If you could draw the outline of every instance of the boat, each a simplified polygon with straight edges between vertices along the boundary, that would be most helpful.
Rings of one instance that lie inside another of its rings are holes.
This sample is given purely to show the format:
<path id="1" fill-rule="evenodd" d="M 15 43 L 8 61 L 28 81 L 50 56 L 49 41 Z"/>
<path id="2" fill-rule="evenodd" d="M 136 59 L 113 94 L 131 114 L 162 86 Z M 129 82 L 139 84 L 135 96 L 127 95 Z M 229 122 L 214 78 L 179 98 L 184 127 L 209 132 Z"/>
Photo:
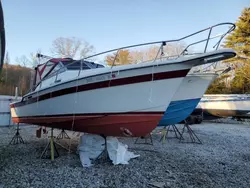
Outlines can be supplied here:
<path id="1" fill-rule="evenodd" d="M 192 74 L 188 74 L 184 79 L 174 96 L 166 111 L 165 112 L 163 117 L 159 123 L 158 126 L 164 126 L 173 125 L 181 122 L 187 118 L 194 110 L 200 101 L 202 97 L 211 83 L 213 82 L 218 75 L 219 74 L 213 73 L 194 73 Z"/>
<path id="2" fill-rule="evenodd" d="M 4 63 L 5 49 L 5 36 L 4 21 L 4 17 L 3 13 L 2 4 L 0 0 L 0 72 L 2 68 Z"/>
<path id="3" fill-rule="evenodd" d="M 124 136 L 137 137 L 144 136 L 151 132 L 157 126 L 175 93 L 185 77 L 194 66 L 210 63 L 234 57 L 237 54 L 231 49 L 217 49 L 210 51 L 204 50 L 203 52 L 191 56 L 179 54 L 174 58 L 163 57 L 159 55 L 164 46 L 172 42 L 177 42 L 202 32 L 207 31 L 211 31 L 214 27 L 227 24 L 231 26 L 228 32 L 235 28 L 235 25 L 230 23 L 222 23 L 202 30 L 177 40 L 160 41 L 134 45 L 115 49 L 93 55 L 80 60 L 75 60 L 68 58 L 53 58 L 38 54 L 38 58 L 49 59 L 35 68 L 36 73 L 33 90 L 27 94 L 23 96 L 21 101 L 10 104 L 13 123 L 19 123 L 34 124 L 42 126 L 102 135 L 105 136 Z M 117 55 L 120 50 L 156 44 L 160 45 L 158 53 L 154 59 L 143 63 L 114 66 Z M 107 67 L 92 61 L 94 59 L 105 54 L 116 52 L 112 65 Z M 206 41 L 206 46 L 209 44 L 210 32 Z"/>
<path id="4" fill-rule="evenodd" d="M 204 116 L 205 119 L 213 119 L 227 117 L 246 118 L 250 118 L 250 95 L 244 94 L 215 94 L 211 95 L 207 94 L 202 97 L 202 98 L 197 107 L 197 109 L 202 109 Z"/>

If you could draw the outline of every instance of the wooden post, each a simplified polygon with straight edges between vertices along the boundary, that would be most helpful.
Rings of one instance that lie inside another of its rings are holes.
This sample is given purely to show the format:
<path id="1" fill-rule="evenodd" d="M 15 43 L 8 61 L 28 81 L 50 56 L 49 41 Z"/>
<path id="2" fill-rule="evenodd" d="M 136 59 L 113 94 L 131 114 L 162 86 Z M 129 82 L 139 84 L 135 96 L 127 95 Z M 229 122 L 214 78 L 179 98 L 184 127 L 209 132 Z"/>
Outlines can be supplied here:
<path id="1" fill-rule="evenodd" d="M 53 127 L 51 130 L 51 137 L 50 141 L 51 153 L 51 159 L 53 162 L 54 158 L 54 144 L 53 131 Z"/>

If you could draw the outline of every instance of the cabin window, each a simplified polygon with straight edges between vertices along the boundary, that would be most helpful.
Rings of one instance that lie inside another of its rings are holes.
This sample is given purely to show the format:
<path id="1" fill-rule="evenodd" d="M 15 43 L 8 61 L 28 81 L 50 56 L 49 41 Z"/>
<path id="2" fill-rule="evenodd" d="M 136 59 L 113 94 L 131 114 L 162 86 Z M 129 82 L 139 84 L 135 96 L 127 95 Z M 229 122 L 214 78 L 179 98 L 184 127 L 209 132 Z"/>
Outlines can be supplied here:
<path id="1" fill-rule="evenodd" d="M 65 69 L 62 65 L 58 63 L 53 69 L 50 74 L 46 76 L 46 79 L 51 78 L 49 77 L 55 76 L 55 75 L 65 71 Z"/>
<path id="2" fill-rule="evenodd" d="M 62 62 L 64 65 L 68 70 L 77 70 L 81 69 L 84 70 L 91 69 L 100 68 L 104 67 L 104 66 L 100 64 L 96 64 L 92 62 L 84 61 L 83 60 L 81 64 L 81 60 L 76 60 L 78 61 L 68 62 Z"/>
<path id="3" fill-rule="evenodd" d="M 68 70 L 80 70 L 81 68 L 81 61 L 76 61 L 72 62 L 68 63 L 70 62 L 63 62 L 63 63 Z M 82 67 L 83 71 L 85 69 L 90 69 L 90 67 L 89 67 L 84 63 L 82 63 Z"/>
<path id="4" fill-rule="evenodd" d="M 91 69 L 88 65 L 83 62 L 82 65 L 82 70 Z"/>
<path id="5" fill-rule="evenodd" d="M 62 69 L 62 65 L 58 63 L 54 68 L 51 73 L 52 75 L 55 71 L 56 72 L 60 69 Z"/>
<path id="6" fill-rule="evenodd" d="M 103 68 L 104 66 L 105 65 L 98 64 L 91 62 L 87 62 L 86 60 L 85 64 L 86 64 L 93 69 L 96 68 Z"/>

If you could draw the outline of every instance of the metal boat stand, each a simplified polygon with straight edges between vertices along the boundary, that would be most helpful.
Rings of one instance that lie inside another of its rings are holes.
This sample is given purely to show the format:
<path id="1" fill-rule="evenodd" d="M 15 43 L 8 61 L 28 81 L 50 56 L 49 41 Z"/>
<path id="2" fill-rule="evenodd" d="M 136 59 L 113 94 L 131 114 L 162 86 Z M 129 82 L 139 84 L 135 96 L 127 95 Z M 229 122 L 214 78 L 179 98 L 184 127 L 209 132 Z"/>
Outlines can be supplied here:
<path id="1" fill-rule="evenodd" d="M 134 144 L 144 144 L 153 145 L 153 142 L 151 133 L 150 133 L 145 136 L 139 137 L 135 140 Z M 143 140 L 145 141 L 143 142 L 137 142 L 140 140 L 138 139 Z M 150 140 L 149 141 L 149 142 L 146 141 Z"/>
<path id="2" fill-rule="evenodd" d="M 97 158 L 93 160 L 93 163 L 97 163 L 99 159 L 100 161 L 101 157 L 103 160 L 107 161 L 111 160 L 109 158 L 107 147 L 107 143 L 106 136 L 102 135 L 99 136 L 102 136 L 104 138 L 105 142 L 105 148 L 104 149 Z"/>
<path id="3" fill-rule="evenodd" d="M 41 158 L 44 159 L 49 159 L 49 157 L 52 161 L 56 158 L 60 156 L 59 155 L 58 151 L 56 147 L 56 142 L 54 140 L 55 137 L 53 135 L 53 129 L 52 127 L 51 132 L 50 141 L 47 145 L 42 153 Z M 56 157 L 55 155 L 56 152 Z M 48 153 L 49 151 L 49 155 Z"/>
<path id="4" fill-rule="evenodd" d="M 166 126 L 162 129 L 162 136 L 160 140 L 158 141 L 161 142 L 162 140 L 162 143 L 166 143 L 166 138 L 176 138 L 181 140 L 185 140 L 184 139 L 182 135 L 178 129 L 175 124 L 170 125 Z M 172 137 L 168 137 L 168 133 L 170 132 L 174 132 L 174 135 L 176 136 Z"/>
<path id="5" fill-rule="evenodd" d="M 19 122 L 17 125 L 16 132 L 9 144 L 11 145 L 15 145 L 20 143 L 24 144 L 24 141 L 21 136 L 19 132 L 20 128 L 19 127 Z"/>
<path id="6" fill-rule="evenodd" d="M 77 151 L 73 151 L 70 149 L 71 145 L 67 143 L 66 146 L 59 142 L 61 140 L 66 139 L 70 140 L 71 139 L 67 133 L 66 133 L 64 129 L 62 129 L 62 130 L 58 135 L 56 138 L 55 143 L 59 146 L 63 148 L 69 152 L 67 153 L 72 153 Z"/>
<path id="7" fill-rule="evenodd" d="M 71 139 L 70 138 L 67 133 L 66 133 L 64 129 L 62 129 L 61 133 L 58 135 L 56 139 L 60 140 L 58 139 L 65 139 L 63 138 L 67 139 Z"/>
<path id="8" fill-rule="evenodd" d="M 199 138 L 192 129 L 191 130 L 190 123 L 186 120 L 184 120 L 185 123 L 184 124 L 181 135 L 182 135 L 182 138 L 185 131 L 185 129 L 187 129 L 187 133 L 188 133 L 191 140 L 192 141 L 187 142 L 189 141 L 184 141 L 186 142 L 182 141 L 185 139 L 181 140 L 181 138 L 179 142 L 186 143 L 193 143 L 202 144 L 201 140 Z"/>

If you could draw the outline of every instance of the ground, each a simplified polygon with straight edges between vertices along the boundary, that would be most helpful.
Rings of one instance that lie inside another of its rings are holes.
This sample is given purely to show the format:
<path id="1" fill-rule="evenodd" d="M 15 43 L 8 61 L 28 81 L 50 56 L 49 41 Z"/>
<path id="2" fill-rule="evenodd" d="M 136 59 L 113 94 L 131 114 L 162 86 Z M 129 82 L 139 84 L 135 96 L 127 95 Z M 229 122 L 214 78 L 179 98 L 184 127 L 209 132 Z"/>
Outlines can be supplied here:
<path id="1" fill-rule="evenodd" d="M 62 188 L 67 187 L 101 187 L 152 187 L 151 183 L 157 182 L 159 186 L 170 187 L 250 187 L 250 180 L 249 176 L 250 172 L 250 125 L 241 123 L 228 124 L 207 122 L 197 125 L 192 125 L 192 127 L 203 143 L 202 144 L 180 143 L 178 139 L 174 138 L 166 140 L 166 143 L 159 142 L 161 135 L 153 135 L 154 146 L 146 145 L 134 144 L 135 139 L 120 139 L 120 141 L 127 144 L 130 150 L 141 156 L 130 160 L 128 165 L 114 165 L 109 161 L 100 159 L 91 168 L 83 168 L 80 161 L 79 156 L 75 153 L 69 153 L 64 148 L 59 148 L 60 156 L 52 162 L 48 159 L 40 159 L 41 154 L 48 141 L 45 137 L 39 139 L 35 137 L 35 131 L 38 127 L 30 126 L 22 127 L 21 134 L 26 142 L 26 144 L 12 145 L 8 145 L 15 131 L 13 128 L 0 128 L 0 187 L 21 187 L 58 187 Z M 65 140 L 61 143 L 65 144 L 70 144 L 73 152 L 76 148 L 79 137 L 75 133 L 72 141 Z M 176 125 L 180 130 L 183 125 Z"/>

